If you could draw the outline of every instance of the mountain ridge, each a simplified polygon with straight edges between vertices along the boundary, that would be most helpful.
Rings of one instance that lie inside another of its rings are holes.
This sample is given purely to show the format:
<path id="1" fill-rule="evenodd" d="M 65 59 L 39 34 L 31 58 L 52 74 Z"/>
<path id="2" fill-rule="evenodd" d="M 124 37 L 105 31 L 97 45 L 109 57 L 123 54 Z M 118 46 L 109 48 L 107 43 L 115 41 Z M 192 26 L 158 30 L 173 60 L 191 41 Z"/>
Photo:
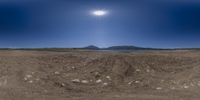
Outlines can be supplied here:
<path id="1" fill-rule="evenodd" d="M 165 50 L 167 49 L 153 48 L 149 48 L 141 47 L 130 45 L 126 45 L 112 46 L 104 48 L 100 48 L 96 46 L 93 45 L 89 45 L 89 46 L 81 48 L 82 49 L 95 50 Z"/>

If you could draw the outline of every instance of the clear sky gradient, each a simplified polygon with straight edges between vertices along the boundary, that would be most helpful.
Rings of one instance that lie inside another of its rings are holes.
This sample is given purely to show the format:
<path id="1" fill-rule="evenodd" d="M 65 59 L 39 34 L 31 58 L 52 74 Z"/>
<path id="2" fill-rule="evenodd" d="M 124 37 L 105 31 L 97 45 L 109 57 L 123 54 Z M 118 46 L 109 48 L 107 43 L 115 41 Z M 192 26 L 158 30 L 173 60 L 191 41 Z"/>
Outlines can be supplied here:
<path id="1" fill-rule="evenodd" d="M 106 47 L 116 45 L 131 45 L 144 47 L 163 48 L 193 48 L 200 47 L 200 1 L 184 0 L 45 0 L 12 0 L 8 1 L 0 1 L 0 47 L 17 47 L 21 48 L 34 47 L 83 47 L 89 45 L 95 45 L 101 47 Z M 104 10 L 109 12 L 104 16 L 95 16 L 90 13 L 95 10 Z"/>

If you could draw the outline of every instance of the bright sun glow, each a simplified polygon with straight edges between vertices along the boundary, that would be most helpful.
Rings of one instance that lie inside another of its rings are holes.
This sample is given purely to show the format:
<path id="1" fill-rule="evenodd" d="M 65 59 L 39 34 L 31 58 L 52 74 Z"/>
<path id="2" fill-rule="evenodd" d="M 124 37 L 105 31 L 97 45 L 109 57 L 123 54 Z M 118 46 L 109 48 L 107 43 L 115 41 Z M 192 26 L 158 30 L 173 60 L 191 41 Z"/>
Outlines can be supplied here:
<path id="1" fill-rule="evenodd" d="M 103 16 L 107 14 L 109 12 L 102 10 L 95 10 L 94 12 L 93 10 L 93 15 L 98 16 Z"/>

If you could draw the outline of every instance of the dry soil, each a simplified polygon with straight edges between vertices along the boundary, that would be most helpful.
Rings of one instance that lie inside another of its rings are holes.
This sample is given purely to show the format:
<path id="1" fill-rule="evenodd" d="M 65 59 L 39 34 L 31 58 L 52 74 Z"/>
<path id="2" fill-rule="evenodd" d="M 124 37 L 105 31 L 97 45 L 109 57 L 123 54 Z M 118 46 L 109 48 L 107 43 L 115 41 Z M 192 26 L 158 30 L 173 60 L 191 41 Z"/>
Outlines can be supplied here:
<path id="1" fill-rule="evenodd" d="M 62 52 L 50 51 L 6 50 L 0 50 L 0 100 L 199 100 L 200 96 L 200 51 L 180 51 L 156 51 L 134 52 L 123 52 L 101 51 L 92 51 L 68 50 Z"/>

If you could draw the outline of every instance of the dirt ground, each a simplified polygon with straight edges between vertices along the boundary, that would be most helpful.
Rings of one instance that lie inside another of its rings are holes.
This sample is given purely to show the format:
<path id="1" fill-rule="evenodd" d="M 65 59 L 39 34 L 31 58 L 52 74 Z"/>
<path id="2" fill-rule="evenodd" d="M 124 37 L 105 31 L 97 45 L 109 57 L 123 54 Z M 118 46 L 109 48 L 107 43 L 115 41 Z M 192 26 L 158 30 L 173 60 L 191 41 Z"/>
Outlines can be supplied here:
<path id="1" fill-rule="evenodd" d="M 12 50 L 0 50 L 0 100 L 199 100 L 200 96 L 200 51 L 176 50 L 178 51 L 159 51 L 137 52 L 122 52 L 100 51 L 92 51 L 68 50 L 61 52 L 52 51 Z"/>

